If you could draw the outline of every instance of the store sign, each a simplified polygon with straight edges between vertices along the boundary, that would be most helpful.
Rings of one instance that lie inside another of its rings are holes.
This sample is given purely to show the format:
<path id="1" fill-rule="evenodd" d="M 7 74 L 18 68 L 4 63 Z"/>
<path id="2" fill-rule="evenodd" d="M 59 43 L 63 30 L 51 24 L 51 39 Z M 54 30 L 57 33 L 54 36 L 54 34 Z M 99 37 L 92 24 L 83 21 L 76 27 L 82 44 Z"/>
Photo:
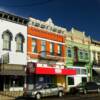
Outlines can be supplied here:
<path id="1" fill-rule="evenodd" d="M 58 68 L 56 68 L 55 71 L 55 73 L 62 73 L 62 70 Z"/>

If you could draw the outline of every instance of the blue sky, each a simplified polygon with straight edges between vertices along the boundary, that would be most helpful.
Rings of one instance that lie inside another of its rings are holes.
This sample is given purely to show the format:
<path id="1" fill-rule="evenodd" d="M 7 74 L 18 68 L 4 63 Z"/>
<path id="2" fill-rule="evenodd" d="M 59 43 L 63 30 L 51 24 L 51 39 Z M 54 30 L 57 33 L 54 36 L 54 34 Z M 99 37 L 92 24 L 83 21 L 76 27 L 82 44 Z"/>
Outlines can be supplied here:
<path id="1" fill-rule="evenodd" d="M 31 17 L 45 21 L 46 20 L 50 17 L 56 25 L 61 26 L 67 28 L 67 30 L 69 30 L 73 27 L 74 27 L 81 31 L 85 31 L 88 37 L 89 36 L 90 36 L 95 39 L 100 41 L 100 0 L 0 0 L 0 10 L 6 11 L 9 12 L 22 16 L 27 17 L 31 16 Z"/>

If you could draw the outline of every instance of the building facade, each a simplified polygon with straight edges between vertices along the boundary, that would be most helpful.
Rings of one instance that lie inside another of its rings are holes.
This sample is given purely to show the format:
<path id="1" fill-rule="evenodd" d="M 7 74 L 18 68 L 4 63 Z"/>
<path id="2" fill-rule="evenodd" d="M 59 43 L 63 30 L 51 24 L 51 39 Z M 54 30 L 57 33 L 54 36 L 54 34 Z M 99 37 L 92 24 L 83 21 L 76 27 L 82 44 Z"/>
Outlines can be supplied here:
<path id="1" fill-rule="evenodd" d="M 15 91 L 19 90 L 23 90 L 24 80 L 25 71 L 25 67 L 27 64 L 27 21 L 28 23 L 27 19 L 20 17 L 17 16 L 13 14 L 11 14 L 4 12 L 0 12 L 0 90 L 4 91 L 8 90 L 7 91 L 17 90 Z"/>
<path id="2" fill-rule="evenodd" d="M 46 21 L 45 22 L 31 18 L 29 18 L 28 33 L 28 53 L 27 51 L 28 58 L 27 75 L 28 76 L 27 79 L 28 88 L 32 89 L 34 86 L 34 84 L 52 83 L 57 83 L 55 84 L 62 85 L 64 87 L 66 87 L 65 80 L 66 80 L 65 76 L 68 75 L 73 75 L 77 72 L 74 70 L 69 70 L 65 68 L 65 42 L 64 33 L 65 29 L 62 28 L 54 25 L 52 22 L 52 20 L 50 18 Z"/>
<path id="3" fill-rule="evenodd" d="M 99 41 L 91 40 L 91 44 L 90 49 L 91 55 L 90 59 L 91 57 L 92 71 L 92 79 L 98 83 L 100 83 L 100 42 Z"/>
<path id="4" fill-rule="evenodd" d="M 81 32 L 73 28 L 70 30 L 72 31 L 66 32 L 66 47 L 67 45 L 66 54 L 66 66 L 67 68 L 76 69 L 76 75 L 67 76 L 66 79 L 68 86 L 68 91 L 70 88 L 71 87 L 78 85 L 79 83 L 89 81 L 90 79 L 91 74 L 90 69 L 91 65 L 90 67 L 90 51 L 89 53 L 90 49 L 90 38 L 86 37 L 84 32 Z"/>

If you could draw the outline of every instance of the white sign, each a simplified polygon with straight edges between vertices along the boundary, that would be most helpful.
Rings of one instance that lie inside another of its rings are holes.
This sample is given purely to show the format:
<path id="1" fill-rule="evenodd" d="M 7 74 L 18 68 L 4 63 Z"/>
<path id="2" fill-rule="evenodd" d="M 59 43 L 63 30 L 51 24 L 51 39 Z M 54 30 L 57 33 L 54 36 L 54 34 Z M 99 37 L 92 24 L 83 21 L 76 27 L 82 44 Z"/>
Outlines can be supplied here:
<path id="1" fill-rule="evenodd" d="M 55 71 L 55 73 L 62 73 L 62 70 L 58 68 L 56 68 Z"/>

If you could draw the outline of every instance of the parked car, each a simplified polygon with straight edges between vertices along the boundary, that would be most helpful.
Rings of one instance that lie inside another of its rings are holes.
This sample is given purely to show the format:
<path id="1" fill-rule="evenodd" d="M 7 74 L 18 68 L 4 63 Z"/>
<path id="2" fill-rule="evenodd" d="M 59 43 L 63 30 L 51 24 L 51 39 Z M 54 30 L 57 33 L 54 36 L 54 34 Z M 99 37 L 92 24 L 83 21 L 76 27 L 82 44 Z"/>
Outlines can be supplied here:
<path id="1" fill-rule="evenodd" d="M 35 87 L 33 90 L 28 90 L 24 91 L 24 92 L 23 96 L 26 97 L 24 96 L 29 97 L 33 97 L 37 99 L 41 99 L 41 97 L 52 96 L 57 96 L 62 97 L 64 94 L 64 88 L 62 86 L 58 86 L 55 84 L 45 84 L 36 86 Z"/>
<path id="2" fill-rule="evenodd" d="M 81 83 L 75 87 L 74 87 L 70 89 L 70 93 L 74 94 L 77 93 L 82 93 L 86 94 L 90 92 L 96 92 L 100 93 L 100 89 L 99 85 L 96 84 L 96 82 L 88 82 L 86 83 Z"/>

